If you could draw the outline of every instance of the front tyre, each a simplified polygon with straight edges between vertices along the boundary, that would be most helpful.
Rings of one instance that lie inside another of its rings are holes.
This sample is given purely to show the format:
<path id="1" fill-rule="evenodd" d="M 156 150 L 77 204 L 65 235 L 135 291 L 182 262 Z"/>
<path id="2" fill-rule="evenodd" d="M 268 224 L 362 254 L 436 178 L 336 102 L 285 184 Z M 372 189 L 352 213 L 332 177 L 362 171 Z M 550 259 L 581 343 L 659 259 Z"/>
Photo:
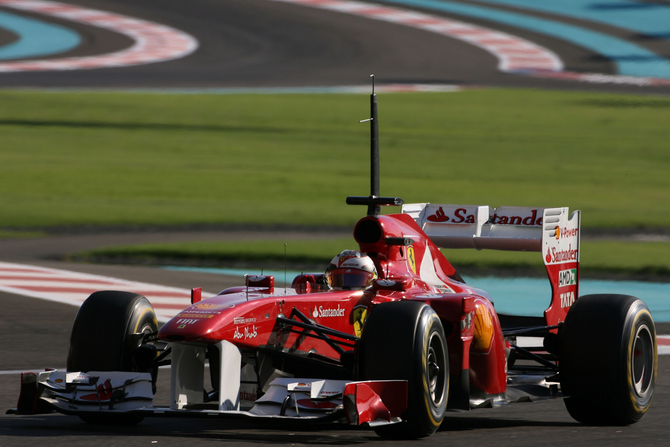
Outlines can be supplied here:
<path id="1" fill-rule="evenodd" d="M 357 374 L 360 380 L 408 380 L 408 407 L 403 416 L 404 423 L 375 427 L 376 434 L 388 438 L 419 438 L 431 435 L 441 426 L 447 404 L 449 376 L 447 348 L 445 333 L 439 318 L 433 309 L 425 303 L 410 301 L 402 301 L 377 305 L 373 308 L 366 321 L 357 351 Z"/>
<path id="2" fill-rule="evenodd" d="M 92 294 L 82 305 L 78 312 L 73 325 L 67 362 L 67 371 L 110 371 L 151 372 L 155 380 L 157 369 L 146 371 L 137 361 L 135 354 L 145 335 L 158 331 L 157 319 L 152 306 L 146 298 L 134 293 L 115 291 L 100 291 Z M 136 416 L 112 415 L 87 415 L 80 418 L 91 423 L 108 423 L 128 425 L 138 423 L 144 418 Z"/>
<path id="3" fill-rule="evenodd" d="M 639 421 L 647 411 L 652 401 L 657 371 L 657 347 L 655 325 L 646 304 L 635 297 L 623 295 L 588 295 L 579 298 L 572 306 L 560 331 L 560 358 L 559 365 L 562 390 L 566 397 L 565 404 L 571 416 L 577 421 L 591 425 L 627 425 Z"/>

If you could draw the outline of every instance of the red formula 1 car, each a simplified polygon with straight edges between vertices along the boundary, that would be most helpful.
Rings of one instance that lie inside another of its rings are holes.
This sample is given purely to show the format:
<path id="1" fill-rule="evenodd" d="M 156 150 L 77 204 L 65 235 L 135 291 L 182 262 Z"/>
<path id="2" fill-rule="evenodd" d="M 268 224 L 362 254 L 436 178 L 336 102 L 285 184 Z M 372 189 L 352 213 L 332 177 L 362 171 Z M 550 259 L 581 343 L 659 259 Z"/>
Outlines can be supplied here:
<path id="1" fill-rule="evenodd" d="M 422 437 L 435 433 L 449 409 L 467 410 L 519 401 L 562 397 L 571 416 L 586 424 L 630 424 L 640 420 L 650 406 L 656 378 L 657 356 L 655 325 L 645 304 L 635 297 L 619 295 L 591 295 L 578 297 L 580 213 L 563 208 L 532 208 L 418 204 L 404 205 L 400 214 L 381 215 L 381 205 L 402 205 L 402 199 L 379 196 L 376 97 L 372 92 L 372 191 L 369 197 L 348 197 L 347 203 L 368 206 L 368 212 L 353 229 L 360 250 L 341 252 L 324 273 L 298 275 L 290 288 L 275 288 L 273 276 L 248 276 L 244 286 L 227 289 L 207 300 L 194 288 L 190 305 L 159 330 L 151 304 L 141 295 L 106 290 L 92 294 L 81 307 L 73 325 L 67 370 L 23 374 L 18 415 L 54 411 L 77 415 L 89 422 L 135 423 L 148 416 L 237 417 L 366 424 L 385 437 Z M 523 317 L 497 314 L 491 296 L 465 282 L 438 248 L 463 248 L 541 251 L 552 288 L 550 304 L 542 317 Z M 154 406 L 158 366 L 170 364 L 170 406 Z"/>

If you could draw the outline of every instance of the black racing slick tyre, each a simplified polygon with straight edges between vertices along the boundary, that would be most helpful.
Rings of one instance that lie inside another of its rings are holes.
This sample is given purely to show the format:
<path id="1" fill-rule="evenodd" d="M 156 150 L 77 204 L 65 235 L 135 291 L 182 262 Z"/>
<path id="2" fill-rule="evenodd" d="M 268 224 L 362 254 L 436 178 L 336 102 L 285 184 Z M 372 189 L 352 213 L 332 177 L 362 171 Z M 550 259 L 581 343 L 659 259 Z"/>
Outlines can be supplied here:
<path id="1" fill-rule="evenodd" d="M 386 438 L 419 438 L 431 435 L 439 428 L 443 420 L 447 404 L 449 376 L 447 343 L 443 327 L 438 316 L 432 308 L 424 303 L 412 301 L 402 301 L 380 304 L 374 307 L 367 318 L 357 350 L 357 375 L 360 380 L 408 380 L 408 408 L 402 416 L 403 423 L 375 427 L 376 434 Z"/>
<path id="2" fill-rule="evenodd" d="M 135 352 L 139 347 L 145 334 L 158 332 L 156 315 L 149 301 L 144 297 L 134 293 L 115 291 L 100 291 L 92 294 L 82 305 L 78 312 L 73 325 L 67 362 L 67 371 L 104 371 L 157 372 L 144 370 L 136 362 Z M 92 415 L 81 417 L 87 422 L 96 423 L 133 424 L 139 423 L 143 418 L 135 416 L 102 417 Z"/>
<path id="3" fill-rule="evenodd" d="M 658 360 L 655 325 L 648 309 L 644 302 L 630 295 L 583 295 L 573 304 L 559 333 L 560 355 L 559 368 L 561 385 L 568 411 L 575 420 L 588 425 L 627 425 L 640 421 L 651 404 L 656 380 Z"/>

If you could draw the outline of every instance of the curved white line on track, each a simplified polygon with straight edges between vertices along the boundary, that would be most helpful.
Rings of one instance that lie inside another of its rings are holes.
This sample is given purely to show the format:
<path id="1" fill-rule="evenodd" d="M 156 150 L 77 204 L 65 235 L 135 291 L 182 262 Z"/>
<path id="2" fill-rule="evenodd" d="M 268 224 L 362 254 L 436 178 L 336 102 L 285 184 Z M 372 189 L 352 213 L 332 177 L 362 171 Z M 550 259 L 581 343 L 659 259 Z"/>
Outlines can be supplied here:
<path id="1" fill-rule="evenodd" d="M 9 293 L 64 303 L 79 307 L 91 293 L 102 290 L 119 290 L 137 293 L 146 297 L 151 302 L 159 321 L 166 322 L 173 317 L 180 311 L 190 305 L 190 290 L 132 281 L 110 277 L 21 264 L 0 262 L 0 290 Z M 203 296 L 207 297 L 215 295 L 214 293 L 203 292 Z"/>
<path id="2" fill-rule="evenodd" d="M 499 60 L 498 69 L 504 72 L 537 71 L 558 72 L 563 70 L 563 64 L 560 58 L 552 51 L 527 40 L 510 34 L 435 15 L 423 13 L 417 11 L 348 0 L 272 0 L 340 12 L 404 25 L 425 30 L 463 41 L 483 49 L 495 56 Z"/>
<path id="3" fill-rule="evenodd" d="M 131 47 L 117 52 L 93 56 L 19 61 L 0 63 L 0 72 L 67 70 L 120 67 L 162 62 L 184 57 L 194 52 L 198 47 L 198 41 L 193 37 L 183 32 L 167 26 L 113 13 L 45 0 L 0 0 L 0 6 L 47 15 L 71 21 L 106 29 L 130 37 L 135 42 Z"/>

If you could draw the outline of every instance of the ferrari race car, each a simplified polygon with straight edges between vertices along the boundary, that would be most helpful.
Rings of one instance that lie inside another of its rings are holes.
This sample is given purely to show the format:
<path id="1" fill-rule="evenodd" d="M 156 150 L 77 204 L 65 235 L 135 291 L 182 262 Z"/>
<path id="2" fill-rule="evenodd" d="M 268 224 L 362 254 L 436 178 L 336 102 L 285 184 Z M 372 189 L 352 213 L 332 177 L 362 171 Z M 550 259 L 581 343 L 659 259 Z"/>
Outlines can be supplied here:
<path id="1" fill-rule="evenodd" d="M 578 295 L 580 252 L 580 212 L 561 208 L 498 207 L 436 204 L 405 204 L 397 197 L 380 197 L 376 95 L 371 94 L 371 196 L 347 198 L 347 204 L 367 206 L 367 215 L 356 224 L 353 235 L 360 248 L 337 256 L 325 273 L 300 274 L 289 287 L 275 287 L 273 276 L 246 276 L 245 283 L 203 300 L 200 288 L 192 289 L 192 304 L 159 329 L 152 306 L 145 297 L 128 292 L 102 291 L 92 294 L 81 307 L 72 328 L 67 370 L 23 374 L 16 414 L 56 412 L 79 416 L 86 422 L 136 423 L 149 416 L 172 416 L 242 418 L 367 425 L 384 437 L 418 438 L 431 435 L 440 427 L 447 410 L 464 410 L 551 398 L 563 398 L 571 417 L 585 424 L 631 424 L 641 419 L 651 404 L 657 369 L 656 329 L 648 308 L 639 298 L 621 295 Z M 541 252 L 552 289 L 549 305 L 543 316 L 531 317 L 498 314 L 489 294 L 466 283 L 441 252 L 440 248 L 517 250 Z M 170 406 L 153 405 L 159 366 L 170 365 Z M 383 205 L 403 206 L 398 214 L 380 214 Z"/>

